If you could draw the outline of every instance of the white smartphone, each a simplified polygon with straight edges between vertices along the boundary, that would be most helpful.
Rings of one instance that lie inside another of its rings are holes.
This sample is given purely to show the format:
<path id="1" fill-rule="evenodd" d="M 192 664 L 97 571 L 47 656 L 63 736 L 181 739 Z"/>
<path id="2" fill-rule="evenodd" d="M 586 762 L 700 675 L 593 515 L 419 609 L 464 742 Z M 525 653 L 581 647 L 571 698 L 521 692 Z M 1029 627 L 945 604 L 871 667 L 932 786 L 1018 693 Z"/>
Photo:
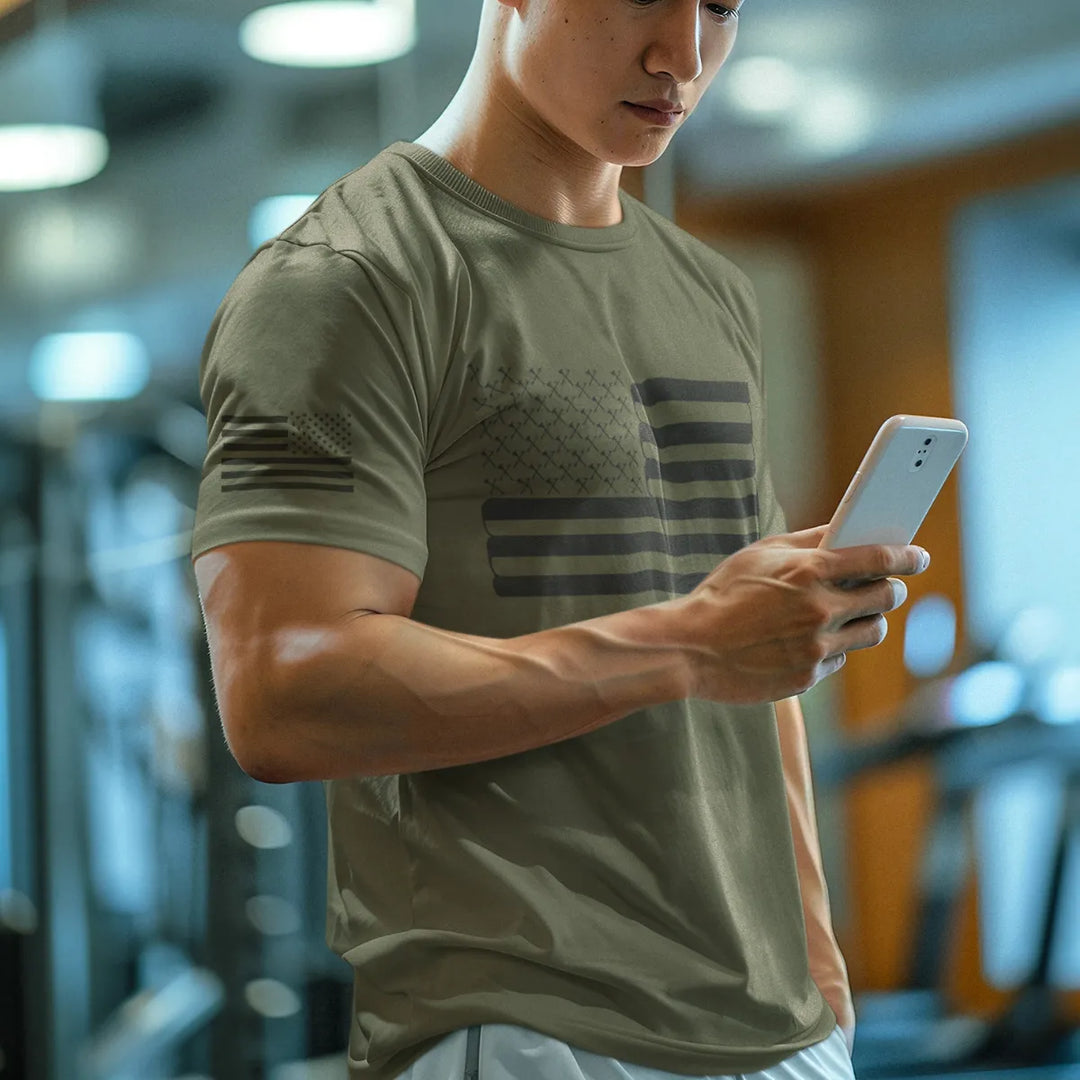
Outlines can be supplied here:
<path id="1" fill-rule="evenodd" d="M 834 549 L 872 544 L 909 545 L 968 442 L 968 429 L 961 421 L 949 418 L 897 415 L 886 420 L 874 438 L 830 522 L 821 547 Z"/>

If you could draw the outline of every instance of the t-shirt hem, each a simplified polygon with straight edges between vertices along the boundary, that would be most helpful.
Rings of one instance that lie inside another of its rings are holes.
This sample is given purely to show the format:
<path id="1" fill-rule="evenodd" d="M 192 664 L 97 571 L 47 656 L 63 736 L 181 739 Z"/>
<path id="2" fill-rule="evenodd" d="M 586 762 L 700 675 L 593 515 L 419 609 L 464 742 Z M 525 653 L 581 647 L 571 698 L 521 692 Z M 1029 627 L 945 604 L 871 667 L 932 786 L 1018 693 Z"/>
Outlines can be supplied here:
<path id="1" fill-rule="evenodd" d="M 695 1044 L 649 1035 L 634 1036 L 640 1043 L 699 1057 L 703 1066 L 707 1066 L 709 1072 L 703 1074 L 759 1071 L 773 1066 L 806 1048 L 828 1037 L 836 1025 L 836 1019 L 828 1009 L 819 1021 L 799 1038 L 778 1047 L 771 1053 L 741 1054 L 728 1048 Z M 598 1046 L 601 1040 L 609 1043 L 608 1048 L 589 1051 L 622 1060 L 625 1056 L 625 1033 L 578 1024 L 564 1019 L 562 1027 L 574 1037 L 561 1036 L 562 1040 L 571 1043 L 580 1049 L 589 1049 L 574 1040 L 583 1036 Z M 651 1065 L 664 1071 L 677 1071 L 658 1065 Z"/>
<path id="2" fill-rule="evenodd" d="M 429 556 L 426 547 L 417 546 L 413 538 L 403 533 L 393 533 L 385 529 L 387 536 L 375 539 L 367 538 L 359 539 L 353 536 L 328 530 L 322 530 L 317 537 L 300 530 L 254 528 L 250 526 L 241 532 L 218 528 L 207 528 L 194 531 L 192 536 L 191 561 L 207 551 L 230 543 L 267 541 L 292 542 L 342 548 L 384 559 L 411 571 L 422 581 Z"/>
<path id="3" fill-rule="evenodd" d="M 481 1023 L 520 1025 L 562 1041 L 574 1048 L 629 1064 L 682 1076 L 712 1077 L 729 1074 L 758 1072 L 782 1063 L 802 1051 L 827 1039 L 837 1027 L 837 1018 L 826 1002 L 825 1007 L 818 1021 L 796 1038 L 767 1050 L 742 1053 L 729 1047 L 706 1046 L 639 1032 L 629 1039 L 626 1032 L 579 1022 L 563 1014 L 555 1024 L 547 1024 L 533 1012 L 529 1017 L 490 1017 L 456 1024 L 455 1030 Z M 680 1055 L 680 1060 L 663 1062 L 648 1052 L 655 1047 L 658 1051 Z M 631 1057 L 635 1047 L 642 1047 L 650 1057 L 648 1061 Z M 428 1051 L 428 1047 L 402 1067 L 401 1074 L 380 1074 L 399 1076 Z M 350 1077 L 371 1077 L 371 1072 L 361 1070 L 350 1073 Z"/>

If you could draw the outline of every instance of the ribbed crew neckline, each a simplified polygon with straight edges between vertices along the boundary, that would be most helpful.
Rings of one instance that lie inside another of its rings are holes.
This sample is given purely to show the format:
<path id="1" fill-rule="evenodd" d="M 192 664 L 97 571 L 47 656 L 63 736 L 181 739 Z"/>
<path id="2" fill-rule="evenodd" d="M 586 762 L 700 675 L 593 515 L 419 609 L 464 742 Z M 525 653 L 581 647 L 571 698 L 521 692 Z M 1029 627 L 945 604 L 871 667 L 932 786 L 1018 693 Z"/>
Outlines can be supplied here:
<path id="1" fill-rule="evenodd" d="M 561 245 L 589 250 L 608 250 L 626 246 L 637 233 L 637 210 L 631 197 L 620 187 L 618 195 L 624 219 L 615 225 L 596 227 L 576 226 L 555 222 L 527 211 L 492 192 L 461 171 L 447 159 L 420 144 L 407 141 L 397 141 L 386 148 L 386 152 L 400 155 L 408 159 L 442 185 L 480 210 L 498 217 L 515 226 Z"/>

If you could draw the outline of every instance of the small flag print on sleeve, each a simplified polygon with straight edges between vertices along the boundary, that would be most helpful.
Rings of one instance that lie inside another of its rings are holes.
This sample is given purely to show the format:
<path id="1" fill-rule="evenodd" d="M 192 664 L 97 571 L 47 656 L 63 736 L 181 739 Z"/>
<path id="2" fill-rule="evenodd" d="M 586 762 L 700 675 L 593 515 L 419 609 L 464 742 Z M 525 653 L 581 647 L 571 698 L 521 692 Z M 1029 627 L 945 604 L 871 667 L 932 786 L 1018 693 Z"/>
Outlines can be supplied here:
<path id="1" fill-rule="evenodd" d="M 290 489 L 321 490 L 350 493 L 354 491 L 349 422 L 345 415 L 337 413 L 292 413 L 279 415 L 223 417 L 221 472 L 222 492 L 264 489 Z"/>

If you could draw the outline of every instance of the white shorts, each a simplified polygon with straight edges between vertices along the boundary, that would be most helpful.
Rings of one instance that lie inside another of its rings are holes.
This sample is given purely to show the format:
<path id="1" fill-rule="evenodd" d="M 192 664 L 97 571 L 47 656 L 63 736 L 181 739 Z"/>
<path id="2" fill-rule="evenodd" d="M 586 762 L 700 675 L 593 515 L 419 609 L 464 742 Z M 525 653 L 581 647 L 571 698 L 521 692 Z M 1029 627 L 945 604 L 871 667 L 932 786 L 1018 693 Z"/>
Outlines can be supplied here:
<path id="1" fill-rule="evenodd" d="M 856 1080 L 842 1028 L 838 1027 L 825 1039 L 764 1070 L 745 1074 L 714 1075 L 707 1078 L 691 1078 L 589 1052 L 525 1027 L 500 1023 L 479 1025 L 452 1032 L 403 1072 L 398 1080 Z"/>

